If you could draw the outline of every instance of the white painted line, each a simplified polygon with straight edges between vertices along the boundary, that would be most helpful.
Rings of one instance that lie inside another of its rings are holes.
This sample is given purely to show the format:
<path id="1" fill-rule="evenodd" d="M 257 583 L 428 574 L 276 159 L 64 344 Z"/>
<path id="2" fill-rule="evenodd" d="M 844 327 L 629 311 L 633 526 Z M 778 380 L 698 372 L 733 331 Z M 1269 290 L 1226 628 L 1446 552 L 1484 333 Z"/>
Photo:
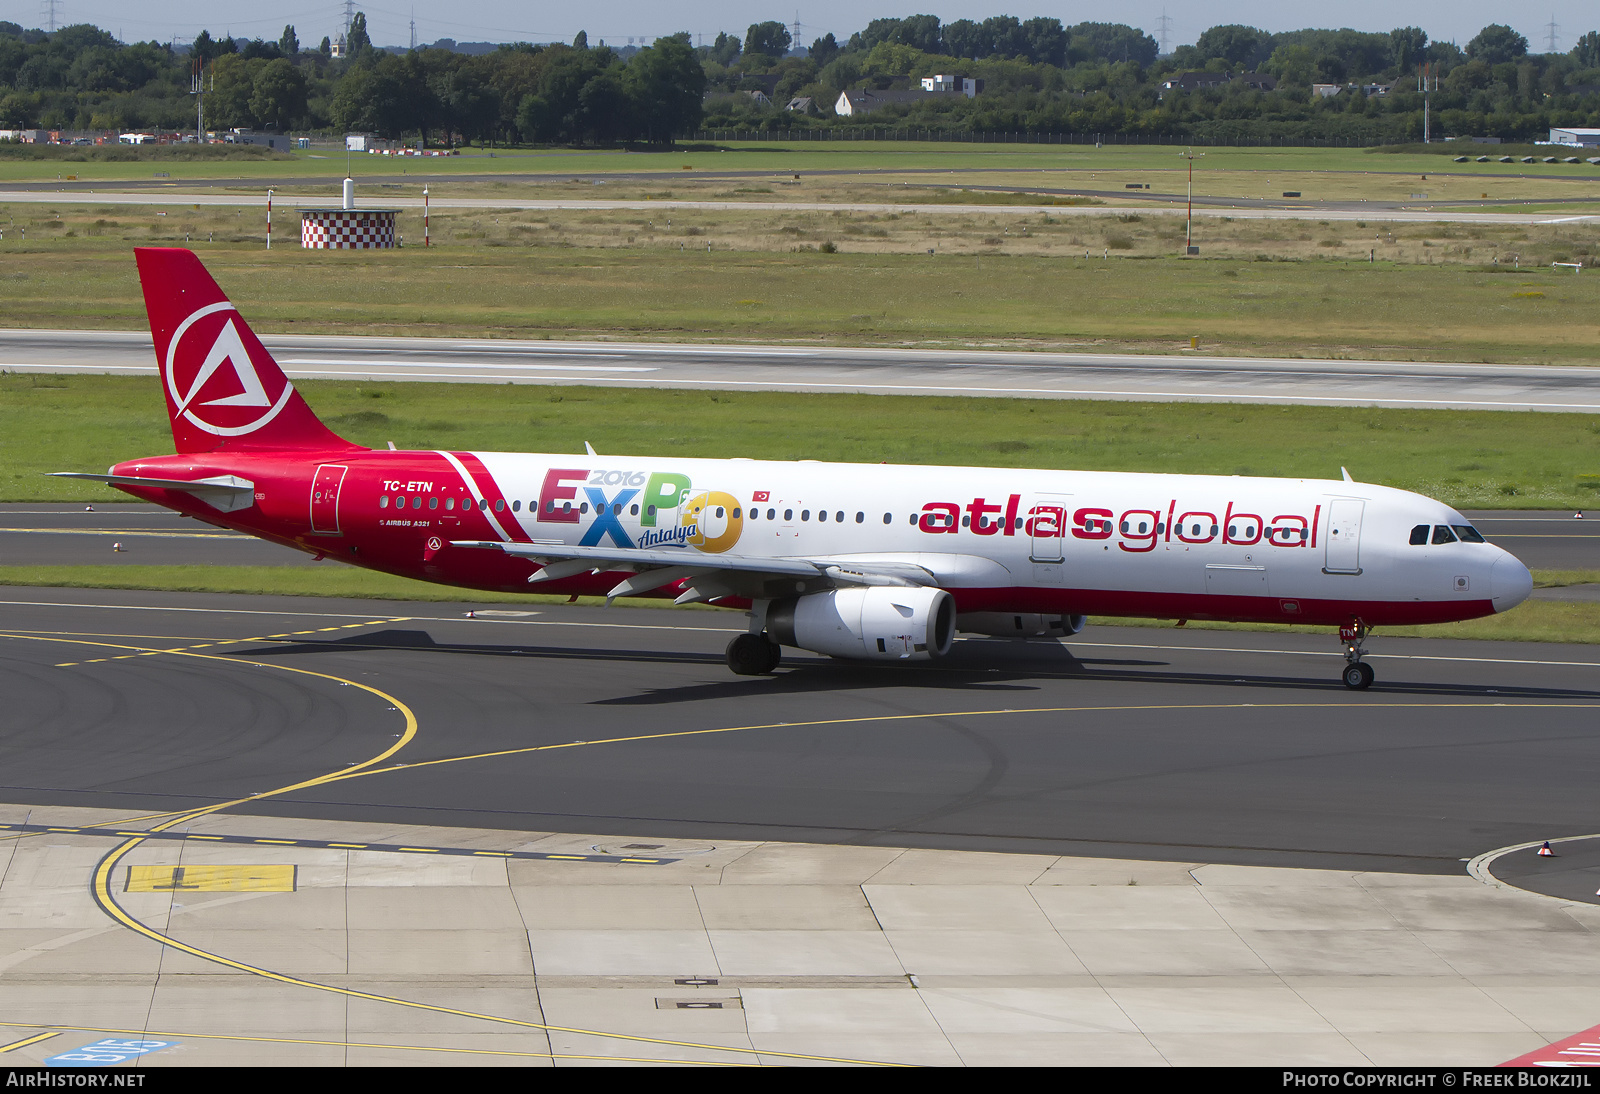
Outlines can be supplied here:
<path id="1" fill-rule="evenodd" d="M 1535 896 L 1543 899 L 1557 901 L 1570 907 L 1594 908 L 1593 904 L 1550 895 L 1512 885 L 1494 877 L 1489 868 L 1495 860 L 1513 852 L 1540 847 L 1546 842 L 1555 844 L 1600 838 L 1600 834 L 1592 834 L 1531 841 L 1499 848 L 1482 854 L 1472 859 L 1467 866 L 1469 874 L 1484 884 L 1512 893 Z"/>
<path id="2" fill-rule="evenodd" d="M 314 366 L 332 366 L 358 369 L 371 367 L 412 369 L 420 367 L 439 368 L 467 368 L 534 371 L 607 372 L 641 373 L 659 371 L 658 367 L 648 366 L 517 363 L 501 364 L 480 361 L 464 362 L 440 361 L 429 359 L 413 361 L 375 358 L 369 359 L 321 359 L 294 358 L 280 361 L 279 365 Z M 595 354 L 596 357 L 610 356 L 623 357 L 619 354 Z"/>

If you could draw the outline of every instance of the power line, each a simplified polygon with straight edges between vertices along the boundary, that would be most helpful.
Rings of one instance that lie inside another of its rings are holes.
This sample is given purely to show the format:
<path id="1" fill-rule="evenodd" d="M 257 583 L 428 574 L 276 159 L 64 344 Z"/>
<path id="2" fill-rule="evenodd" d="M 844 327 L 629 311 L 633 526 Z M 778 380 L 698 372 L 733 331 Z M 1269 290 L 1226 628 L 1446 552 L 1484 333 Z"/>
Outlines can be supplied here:
<path id="1" fill-rule="evenodd" d="M 1552 12 L 1552 20 L 1545 26 L 1548 32 L 1547 37 L 1547 53 L 1555 53 L 1557 49 L 1557 33 L 1560 29 L 1554 18 L 1554 14 Z"/>
<path id="2" fill-rule="evenodd" d="M 42 0 L 41 6 L 47 18 L 49 32 L 53 33 L 57 30 L 58 16 L 58 10 L 61 0 Z"/>

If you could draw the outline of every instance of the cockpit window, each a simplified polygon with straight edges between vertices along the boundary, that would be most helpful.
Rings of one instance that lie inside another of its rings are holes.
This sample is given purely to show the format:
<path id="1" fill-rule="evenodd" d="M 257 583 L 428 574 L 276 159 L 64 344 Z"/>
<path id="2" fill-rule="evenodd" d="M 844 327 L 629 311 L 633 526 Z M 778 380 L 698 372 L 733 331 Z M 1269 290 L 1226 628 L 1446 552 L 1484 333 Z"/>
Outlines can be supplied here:
<path id="1" fill-rule="evenodd" d="M 1449 526 L 1440 525 L 1433 528 L 1432 545 L 1438 545 L 1456 542 L 1456 536 L 1451 530 Z"/>
<path id="2" fill-rule="evenodd" d="M 1486 542 L 1480 533 L 1473 527 L 1469 525 L 1450 526 L 1462 542 L 1481 543 Z"/>
<path id="3" fill-rule="evenodd" d="M 1427 545 L 1431 529 L 1431 526 L 1425 524 L 1414 526 L 1410 533 L 1409 543 L 1414 546 L 1419 545 Z"/>

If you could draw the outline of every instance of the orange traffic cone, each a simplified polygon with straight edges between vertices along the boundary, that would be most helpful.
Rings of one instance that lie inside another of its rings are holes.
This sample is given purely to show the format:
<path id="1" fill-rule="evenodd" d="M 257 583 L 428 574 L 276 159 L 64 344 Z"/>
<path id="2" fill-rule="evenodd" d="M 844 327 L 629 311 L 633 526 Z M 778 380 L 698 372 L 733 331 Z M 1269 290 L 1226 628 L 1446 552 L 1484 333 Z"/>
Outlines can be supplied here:
<path id="1" fill-rule="evenodd" d="M 1536 854 L 1540 857 L 1555 857 L 1549 841 L 1545 841 Z"/>

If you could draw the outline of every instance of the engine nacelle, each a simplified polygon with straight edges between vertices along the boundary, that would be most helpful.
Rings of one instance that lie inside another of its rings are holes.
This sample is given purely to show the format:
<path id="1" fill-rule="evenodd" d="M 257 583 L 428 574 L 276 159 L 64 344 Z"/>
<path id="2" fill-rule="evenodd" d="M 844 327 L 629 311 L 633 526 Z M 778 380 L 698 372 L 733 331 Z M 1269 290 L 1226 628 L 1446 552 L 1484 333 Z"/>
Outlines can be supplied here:
<path id="1" fill-rule="evenodd" d="M 778 643 L 842 658 L 881 660 L 928 660 L 948 653 L 954 638 L 956 613 L 952 595 L 940 589 L 873 586 L 841 589 L 773 602 L 767 612 L 767 632 Z"/>
<path id="2" fill-rule="evenodd" d="M 958 618 L 957 626 L 960 631 L 998 637 L 1063 637 L 1077 634 L 1084 628 L 1087 618 L 1083 615 L 1050 615 L 992 612 L 962 613 Z"/>

